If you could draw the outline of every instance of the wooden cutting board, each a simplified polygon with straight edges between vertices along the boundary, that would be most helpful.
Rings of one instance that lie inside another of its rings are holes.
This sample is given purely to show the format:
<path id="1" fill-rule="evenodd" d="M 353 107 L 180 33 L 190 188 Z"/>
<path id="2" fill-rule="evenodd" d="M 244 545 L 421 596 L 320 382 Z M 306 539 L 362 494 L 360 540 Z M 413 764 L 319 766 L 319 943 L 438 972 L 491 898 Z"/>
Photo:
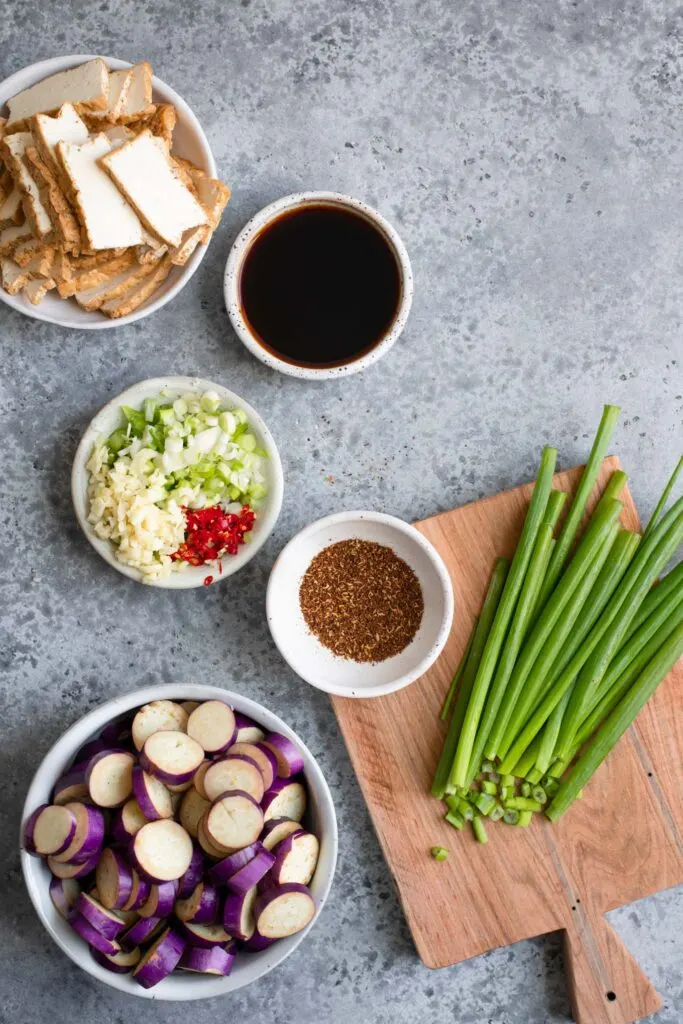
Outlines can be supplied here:
<path id="1" fill-rule="evenodd" d="M 588 785 L 582 801 L 577 801 L 555 826 L 539 815 L 525 830 L 500 824 L 488 826 L 489 845 L 477 845 L 470 831 L 459 834 L 442 820 L 443 806 L 428 794 L 445 730 L 438 718 L 441 703 L 481 605 L 496 555 L 513 556 L 532 488 L 529 484 L 415 524 L 442 554 L 453 580 L 456 612 L 451 636 L 437 664 L 419 681 L 388 697 L 361 700 L 333 697 L 333 704 L 420 957 L 429 968 L 445 967 L 501 946 L 557 930 L 565 931 L 566 963 L 573 1013 L 577 1024 L 629 1024 L 659 1009 L 661 999 L 604 917 L 606 911 L 683 882 L 683 787 L 679 778 L 683 754 L 683 668 L 680 662 Z M 556 475 L 556 486 L 572 492 L 580 476 L 581 467 Z M 638 530 L 639 518 L 630 495 L 626 495 L 623 524 Z M 591 508 L 618 459 L 605 460 Z M 428 855 L 432 845 L 444 845 L 451 853 L 446 863 L 437 863 Z"/>

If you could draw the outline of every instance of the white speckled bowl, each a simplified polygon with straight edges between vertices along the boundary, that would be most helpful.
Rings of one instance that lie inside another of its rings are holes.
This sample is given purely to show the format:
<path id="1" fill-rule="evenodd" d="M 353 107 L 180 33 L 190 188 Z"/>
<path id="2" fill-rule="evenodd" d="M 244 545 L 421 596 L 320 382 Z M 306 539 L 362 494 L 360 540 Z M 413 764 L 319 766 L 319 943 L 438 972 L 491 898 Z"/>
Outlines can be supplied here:
<path id="1" fill-rule="evenodd" d="M 53 786 L 83 744 L 96 737 L 107 723 L 148 702 L 161 699 L 186 700 L 225 700 L 236 710 L 251 717 L 271 731 L 281 732 L 295 742 L 304 757 L 304 772 L 309 794 L 309 807 L 304 821 L 320 840 L 320 857 L 310 888 L 316 903 L 316 915 L 307 927 L 296 935 L 280 940 L 264 951 L 238 955 L 230 977 L 199 976 L 180 971 L 174 973 L 154 988 L 147 990 L 138 985 L 129 974 L 112 973 L 98 964 L 92 957 L 86 944 L 72 930 L 56 911 L 49 895 L 50 873 L 44 861 L 21 851 L 21 865 L 29 895 L 41 922 L 52 939 L 71 960 L 93 977 L 127 994 L 153 1000 L 186 1001 L 228 994 L 263 977 L 292 954 L 314 925 L 329 894 L 335 870 L 338 847 L 337 823 L 332 796 L 319 765 L 309 750 L 288 725 L 265 707 L 232 691 L 205 685 L 181 683 L 147 687 L 115 698 L 88 713 L 65 732 L 48 752 L 38 768 L 28 791 L 22 816 L 22 823 L 41 803 L 49 801 Z"/>
<path id="2" fill-rule="evenodd" d="M 34 306 L 22 295 L 10 296 L 0 286 L 0 300 L 24 315 L 64 327 L 83 330 L 99 330 L 118 327 L 135 322 L 157 311 L 177 295 L 188 282 L 199 266 L 206 251 L 206 245 L 199 245 L 186 264 L 173 270 L 152 298 L 129 315 L 113 320 L 96 311 L 85 311 L 72 299 L 63 299 L 54 292 L 49 292 L 38 306 Z M 195 163 L 213 177 L 217 177 L 216 165 L 206 137 L 194 113 L 185 101 L 163 81 L 155 76 L 153 80 L 153 100 L 157 103 L 170 103 L 176 107 L 178 118 L 174 133 L 173 152 Z M 14 95 L 51 75 L 94 59 L 99 54 L 76 54 L 46 60 L 24 68 L 0 83 L 0 114 L 6 114 L 5 103 Z M 131 66 L 130 62 L 103 56 L 101 57 L 111 70 L 120 70 Z"/>
<path id="3" fill-rule="evenodd" d="M 228 257 L 224 279 L 224 292 L 226 307 L 234 329 L 246 347 L 267 366 L 294 377 L 313 380 L 323 380 L 357 373 L 376 362 L 388 352 L 403 330 L 411 308 L 413 292 L 413 276 L 408 253 L 397 232 L 381 214 L 360 200 L 339 193 L 323 191 L 309 191 L 286 196 L 265 207 L 249 221 L 237 238 Z M 240 296 L 240 276 L 245 257 L 254 239 L 266 226 L 283 213 L 303 206 L 320 204 L 345 207 L 362 216 L 379 230 L 393 251 L 399 270 L 401 282 L 401 295 L 398 308 L 393 321 L 383 338 L 361 357 L 340 365 L 320 368 L 300 366 L 280 358 L 270 350 L 265 348 L 253 333 L 242 312 Z"/>
<path id="4" fill-rule="evenodd" d="M 268 583 L 266 605 L 268 623 L 275 643 L 288 664 L 302 679 L 321 690 L 341 696 L 366 698 L 384 695 L 403 688 L 423 675 L 439 656 L 450 633 L 454 610 L 453 590 L 447 569 L 436 549 L 412 526 L 393 516 L 371 511 L 355 511 L 335 514 L 316 521 L 297 534 L 285 547 L 274 563 Z M 301 581 L 313 558 L 328 545 L 352 538 L 359 538 L 388 546 L 412 568 L 419 580 L 424 598 L 424 613 L 420 627 L 412 642 L 399 654 L 380 663 L 358 663 L 333 655 L 308 629 L 299 605 L 299 589 Z"/>
<path id="5" fill-rule="evenodd" d="M 87 539 L 106 562 L 121 573 L 141 583 L 139 571 L 117 560 L 113 544 L 98 537 L 87 519 L 88 511 L 87 491 L 89 475 L 86 468 L 95 440 L 108 436 L 120 423 L 122 404 L 139 408 L 146 398 L 155 398 L 163 391 L 171 400 L 189 392 L 200 393 L 209 390 L 215 391 L 225 406 L 242 408 L 246 413 L 251 427 L 261 447 L 270 454 L 265 464 L 268 493 L 258 514 L 251 541 L 240 546 L 236 555 L 226 555 L 222 560 L 223 572 L 219 573 L 214 565 L 190 566 L 180 572 L 172 572 L 169 577 L 144 584 L 169 589 L 186 589 L 202 586 L 207 576 L 211 575 L 215 584 L 237 572 L 252 559 L 268 538 L 277 520 L 281 508 L 283 495 L 283 473 L 279 453 L 270 431 L 257 411 L 239 396 L 221 385 L 196 377 L 179 376 L 154 378 L 139 383 L 128 389 L 104 406 L 89 425 L 77 449 L 72 469 L 71 486 L 73 503 L 78 521 Z"/>

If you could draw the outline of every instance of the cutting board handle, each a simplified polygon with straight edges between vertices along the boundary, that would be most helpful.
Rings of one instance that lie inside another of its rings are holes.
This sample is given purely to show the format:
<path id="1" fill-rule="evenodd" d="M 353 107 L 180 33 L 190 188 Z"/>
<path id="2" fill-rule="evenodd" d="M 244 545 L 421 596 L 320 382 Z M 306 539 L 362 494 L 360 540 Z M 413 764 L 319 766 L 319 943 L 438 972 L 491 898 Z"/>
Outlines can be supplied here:
<path id="1" fill-rule="evenodd" d="M 573 1018 L 577 1024 L 631 1024 L 657 1011 L 663 1003 L 647 977 L 603 916 L 579 901 L 572 914 L 572 921 L 565 931 L 565 961 Z"/>

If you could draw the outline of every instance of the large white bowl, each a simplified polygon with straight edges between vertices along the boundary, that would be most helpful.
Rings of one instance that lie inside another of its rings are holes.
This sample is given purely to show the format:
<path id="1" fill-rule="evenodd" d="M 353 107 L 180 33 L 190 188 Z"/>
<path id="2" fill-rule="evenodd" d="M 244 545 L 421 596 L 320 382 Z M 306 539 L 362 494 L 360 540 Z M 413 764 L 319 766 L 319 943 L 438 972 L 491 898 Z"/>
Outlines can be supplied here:
<path id="1" fill-rule="evenodd" d="M 432 544 L 410 525 L 393 516 L 371 511 L 355 511 L 335 514 L 314 522 L 294 537 L 281 552 L 272 568 L 267 590 L 266 605 L 268 623 L 275 643 L 288 664 L 302 679 L 321 690 L 341 696 L 362 698 L 380 696 L 402 689 L 425 673 L 441 653 L 451 629 L 454 607 L 452 584 L 444 562 Z M 424 601 L 424 614 L 418 631 L 409 645 L 398 655 L 376 663 L 358 663 L 336 656 L 309 631 L 300 608 L 299 590 L 302 579 L 313 558 L 328 545 L 353 538 L 358 538 L 388 546 L 413 569 L 421 585 Z"/>
<path id="2" fill-rule="evenodd" d="M 54 292 L 49 292 L 38 306 L 34 306 L 22 295 L 10 296 L 0 287 L 0 300 L 24 315 L 64 327 L 85 330 L 99 330 L 125 325 L 146 317 L 166 304 L 184 287 L 196 271 L 206 252 L 206 245 L 199 245 L 185 266 L 173 268 L 167 279 L 150 300 L 128 315 L 117 319 L 111 319 L 96 311 L 82 310 L 74 299 L 62 299 Z M 196 117 L 186 102 L 162 80 L 153 76 L 153 100 L 157 103 L 170 103 L 176 107 L 178 118 L 173 137 L 173 153 L 191 161 L 204 170 L 212 177 L 216 177 L 216 165 L 206 137 Z M 79 65 L 101 55 L 75 54 L 46 60 L 26 67 L 0 83 L 0 114 L 6 113 L 5 105 L 14 95 L 53 74 Z M 109 69 L 120 70 L 131 66 L 130 62 L 102 56 Z"/>
<path id="3" fill-rule="evenodd" d="M 190 975 L 177 971 L 151 990 L 142 989 L 130 975 L 115 974 L 100 966 L 92 957 L 88 948 L 56 911 L 49 896 L 50 873 L 45 862 L 21 850 L 21 865 L 30 897 L 41 921 L 52 939 L 79 966 L 92 976 L 116 989 L 141 998 L 172 1001 L 193 1000 L 230 993 L 262 977 L 287 958 L 305 937 L 317 919 L 330 891 L 336 864 L 338 845 L 337 822 L 331 793 L 316 760 L 298 736 L 277 716 L 259 704 L 234 692 L 210 686 L 181 683 L 147 687 L 111 700 L 85 715 L 65 732 L 45 756 L 32 780 L 24 807 L 22 822 L 42 803 L 49 802 L 52 787 L 82 745 L 97 736 L 107 723 L 150 701 L 159 699 L 190 700 L 224 699 L 236 710 L 253 718 L 269 731 L 279 731 L 296 743 L 304 758 L 304 775 L 308 786 L 309 804 L 305 822 L 320 840 L 320 857 L 310 889 L 316 903 L 316 916 L 306 928 L 294 936 L 281 940 L 262 952 L 238 955 L 231 974 L 228 978 Z"/>
<path id="4" fill-rule="evenodd" d="M 228 408 L 241 407 L 248 416 L 250 426 L 261 447 L 268 452 L 269 458 L 264 461 L 268 492 L 257 518 L 251 541 L 240 546 L 237 555 L 226 555 L 221 559 L 223 570 L 219 573 L 214 565 L 190 566 L 163 579 L 151 581 L 145 584 L 170 589 L 186 589 L 202 586 L 208 576 L 212 576 L 214 583 L 229 577 L 242 568 L 259 550 L 266 541 L 276 522 L 282 505 L 283 489 L 283 473 L 279 453 L 270 431 L 257 411 L 234 392 L 218 384 L 196 377 L 177 376 L 147 379 L 131 387 L 104 406 L 90 423 L 77 449 L 72 469 L 71 483 L 72 497 L 77 518 L 86 537 L 101 557 L 121 573 L 141 583 L 139 571 L 117 560 L 113 543 L 98 537 L 87 519 L 88 511 L 87 489 L 89 476 L 86 466 L 96 440 L 109 435 L 120 425 L 122 404 L 139 408 L 146 398 L 156 398 L 163 390 L 170 400 L 188 392 L 199 393 L 209 390 L 214 391 Z"/>

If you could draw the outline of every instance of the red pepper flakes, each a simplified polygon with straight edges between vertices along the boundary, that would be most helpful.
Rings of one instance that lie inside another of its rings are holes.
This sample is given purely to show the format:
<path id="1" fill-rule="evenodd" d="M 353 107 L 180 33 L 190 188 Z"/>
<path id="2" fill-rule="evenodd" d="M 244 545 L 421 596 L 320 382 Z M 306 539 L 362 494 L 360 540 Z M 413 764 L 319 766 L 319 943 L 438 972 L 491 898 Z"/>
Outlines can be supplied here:
<path id="1" fill-rule="evenodd" d="M 208 575 L 204 578 L 203 583 L 204 586 L 210 586 L 213 582 L 214 578 L 212 575 Z"/>
<path id="2" fill-rule="evenodd" d="M 186 519 L 186 539 L 177 551 L 170 556 L 174 560 L 183 560 L 194 566 L 198 566 L 219 558 L 225 554 L 237 554 L 238 548 L 244 541 L 245 534 L 252 530 L 255 522 L 255 514 L 248 505 L 243 506 L 239 514 L 227 513 L 219 505 L 201 509 L 183 509 Z M 205 584 L 212 582 L 212 578 L 206 577 Z"/>

